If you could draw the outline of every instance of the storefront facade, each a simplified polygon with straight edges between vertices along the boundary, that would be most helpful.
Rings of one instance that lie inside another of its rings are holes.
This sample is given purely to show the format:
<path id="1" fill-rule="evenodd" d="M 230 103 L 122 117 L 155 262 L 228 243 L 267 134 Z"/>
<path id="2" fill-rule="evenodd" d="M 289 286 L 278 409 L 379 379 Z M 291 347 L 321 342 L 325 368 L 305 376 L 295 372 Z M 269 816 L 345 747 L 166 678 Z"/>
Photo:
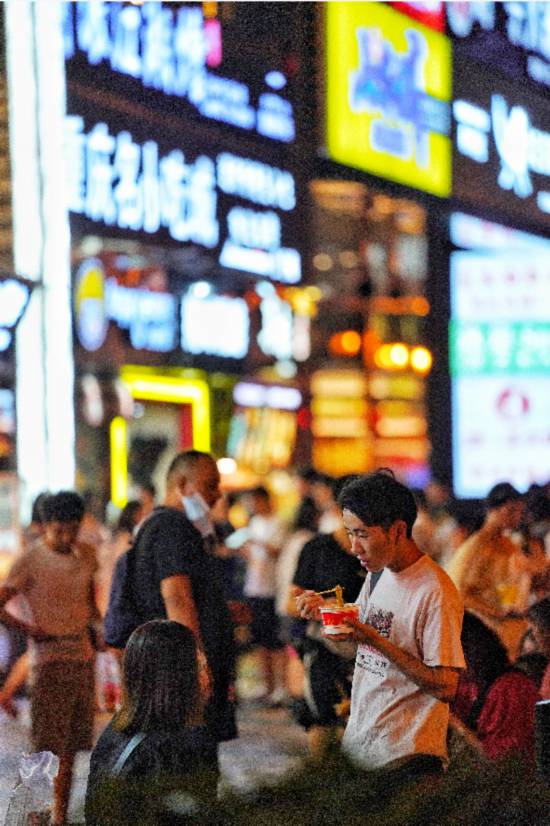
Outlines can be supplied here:
<path id="1" fill-rule="evenodd" d="M 312 275 L 323 296 L 319 306 L 319 322 L 329 328 L 326 339 L 312 357 L 312 401 L 313 462 L 319 469 L 337 475 L 388 466 L 411 485 L 421 487 L 429 480 L 431 451 L 427 397 L 432 358 L 429 336 L 430 313 L 437 311 L 428 302 L 429 280 L 434 277 L 430 263 L 431 217 L 451 193 L 451 47 L 439 13 L 421 15 L 419 4 L 333 3 L 322 5 L 319 22 L 324 42 L 324 63 L 319 72 L 323 128 L 315 179 L 310 187 L 314 248 L 312 260 Z M 340 394 L 334 379 L 339 373 L 353 395 Z M 318 388 L 330 387 L 329 397 L 319 396 Z M 322 362 L 332 375 L 323 375 Z"/>
<path id="2" fill-rule="evenodd" d="M 442 429 L 450 424 L 452 453 L 439 448 L 436 455 L 458 498 L 482 498 L 495 483 L 508 479 L 524 492 L 531 484 L 547 482 L 550 463 L 550 233 L 550 43 L 547 32 L 550 13 L 545 3 L 491 3 L 447 4 L 447 25 L 453 40 L 453 197 L 447 218 L 438 225 L 444 248 L 438 255 L 447 276 L 441 300 L 449 309 L 449 408 L 440 407 Z"/>
<path id="3" fill-rule="evenodd" d="M 39 21 L 26 4 L 19 22 L 13 5 L 7 13 L 12 59 L 13 95 L 19 101 L 29 92 L 15 59 L 17 43 L 36 26 L 54 34 L 48 43 L 40 33 L 36 76 L 32 79 L 41 125 L 48 124 L 35 146 L 27 146 L 39 208 L 34 229 L 40 253 L 23 271 L 36 274 L 59 300 L 57 318 L 41 303 L 33 324 L 46 330 L 35 359 L 43 367 L 39 379 L 54 391 L 64 377 L 64 442 L 61 469 L 53 470 L 55 446 L 62 437 L 52 395 L 47 391 L 42 426 L 42 472 L 38 476 L 40 489 L 76 485 L 120 506 L 141 482 L 160 481 L 169 454 L 190 446 L 224 455 L 234 410 L 233 387 L 244 376 L 266 383 L 292 384 L 295 354 L 304 350 L 303 325 L 286 292 L 298 289 L 302 274 L 299 180 L 294 157 L 296 138 L 292 64 L 282 65 L 290 23 L 266 53 L 256 38 L 267 37 L 266 21 L 254 11 L 184 3 L 131 5 L 100 3 L 52 3 Z M 19 367 L 27 397 L 38 390 L 29 383 L 31 353 Z M 11 136 L 23 134 L 16 103 Z M 60 358 L 56 378 L 47 370 L 55 350 Z M 57 208 L 44 219 L 56 182 Z M 19 471 L 31 479 L 30 463 L 23 455 Z"/>

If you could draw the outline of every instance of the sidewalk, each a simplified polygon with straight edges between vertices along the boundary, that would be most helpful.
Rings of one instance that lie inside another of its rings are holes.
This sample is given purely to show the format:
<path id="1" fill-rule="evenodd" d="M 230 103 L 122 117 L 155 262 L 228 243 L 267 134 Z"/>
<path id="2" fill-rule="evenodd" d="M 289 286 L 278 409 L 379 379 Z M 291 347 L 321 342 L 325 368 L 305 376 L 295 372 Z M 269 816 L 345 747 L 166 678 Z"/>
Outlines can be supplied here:
<path id="1" fill-rule="evenodd" d="M 295 767 L 306 754 L 307 739 L 304 731 L 291 721 L 287 712 L 281 709 L 273 710 L 263 709 L 250 702 L 243 702 L 239 709 L 239 725 L 240 737 L 236 740 L 220 745 L 220 758 L 222 777 L 222 788 L 246 791 L 253 789 L 259 781 L 268 782 L 276 780 Z M 18 779 L 17 769 L 19 756 L 29 750 L 28 727 L 28 703 L 22 701 L 20 717 L 15 721 L 0 712 L 0 824 L 4 823 L 10 794 Z M 81 753 L 77 760 L 68 819 L 73 823 L 84 823 L 84 801 L 89 765 L 89 754 Z M 110 719 L 110 715 L 98 714 L 96 718 L 96 737 Z"/>

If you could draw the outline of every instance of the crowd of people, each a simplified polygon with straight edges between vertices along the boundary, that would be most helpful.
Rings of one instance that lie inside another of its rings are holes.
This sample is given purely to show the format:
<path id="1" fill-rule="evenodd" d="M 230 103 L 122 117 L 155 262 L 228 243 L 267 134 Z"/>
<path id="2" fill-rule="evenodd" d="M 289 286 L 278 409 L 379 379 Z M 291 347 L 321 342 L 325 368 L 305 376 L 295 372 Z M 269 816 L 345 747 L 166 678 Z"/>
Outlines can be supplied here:
<path id="1" fill-rule="evenodd" d="M 27 683 L 30 695 L 33 749 L 53 751 L 60 758 L 53 817 L 54 826 L 65 824 L 76 752 L 91 749 L 97 696 L 94 692 L 94 663 L 107 650 L 103 621 L 121 595 L 131 600 L 137 626 L 122 649 L 109 653 L 121 667 L 121 696 L 113 700 L 114 717 L 93 750 L 87 802 L 87 822 L 98 826 L 108 818 L 94 807 L 94 795 L 105 776 L 138 777 L 206 771 L 212 789 L 217 783 L 217 743 L 237 737 L 235 682 L 240 654 L 254 650 L 262 677 L 253 701 L 268 708 L 284 708 L 308 733 L 311 755 L 316 758 L 337 742 L 365 770 L 387 773 L 389 788 L 436 777 L 467 747 L 481 761 L 513 756 L 534 765 L 535 703 L 550 698 L 550 487 L 533 486 L 523 495 L 506 481 L 493 486 L 479 511 L 452 501 L 445 486 L 432 481 L 424 491 L 412 491 L 387 471 L 336 479 L 309 469 L 296 475 L 297 506 L 291 521 L 281 519 L 278 498 L 264 485 L 223 498 L 217 464 L 211 455 L 191 450 L 177 455 L 167 471 L 165 494 L 158 503 L 153 485 L 146 485 L 122 511 L 112 532 L 93 513 L 92 502 L 69 490 L 38 497 L 22 550 L 0 590 L 0 621 L 27 634 L 29 650 L 18 659 L 0 688 L 0 704 L 6 713 L 15 714 L 14 696 Z M 360 606 L 340 635 L 325 634 L 320 609 L 338 600 Z M 116 581 L 125 573 L 126 591 Z"/>

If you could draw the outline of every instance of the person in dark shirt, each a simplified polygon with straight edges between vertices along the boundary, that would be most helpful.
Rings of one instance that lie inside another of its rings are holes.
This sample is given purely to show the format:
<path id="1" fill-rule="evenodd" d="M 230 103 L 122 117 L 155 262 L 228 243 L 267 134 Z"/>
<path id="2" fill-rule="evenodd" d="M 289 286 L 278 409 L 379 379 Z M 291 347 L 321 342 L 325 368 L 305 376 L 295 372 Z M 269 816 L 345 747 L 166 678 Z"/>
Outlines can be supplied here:
<path id="1" fill-rule="evenodd" d="M 189 629 L 174 621 L 156 620 L 141 625 L 132 634 L 125 650 L 123 663 L 121 708 L 103 732 L 92 752 L 85 804 L 87 826 L 106 826 L 123 823 L 138 823 L 140 806 L 145 805 L 139 794 L 147 796 L 152 789 L 193 789 L 196 794 L 202 792 L 209 796 L 215 795 L 219 774 L 216 743 L 202 723 L 203 705 L 200 688 L 198 651 L 194 635 Z M 119 811 L 116 797 L 108 787 L 107 781 L 117 776 L 122 783 L 135 782 L 132 795 L 124 797 L 124 811 Z"/>
<path id="2" fill-rule="evenodd" d="M 209 511 L 220 497 L 220 476 L 214 459 L 208 454 L 197 451 L 187 451 L 177 455 L 168 469 L 166 495 L 163 507 L 155 509 L 142 526 L 136 544 L 135 595 L 143 621 L 167 618 L 179 622 L 192 630 L 199 647 L 205 654 L 212 681 L 212 695 L 205 710 L 205 722 L 217 742 L 237 737 L 233 703 L 230 698 L 234 676 L 235 649 L 232 623 L 216 558 L 209 551 L 208 539 Z"/>
<path id="3" fill-rule="evenodd" d="M 308 731 L 310 750 L 314 755 L 322 753 L 333 738 L 335 731 L 344 721 L 342 712 L 350 695 L 355 651 L 346 659 L 321 636 L 319 623 L 313 622 L 308 623 L 303 646 L 303 657 L 305 672 L 305 705 L 302 701 L 298 719 Z M 332 534 L 319 534 L 309 541 L 302 550 L 293 579 L 293 595 L 297 596 L 307 590 L 326 591 L 340 584 L 345 602 L 355 602 L 364 582 L 365 574 L 357 558 L 351 555 L 349 541 L 343 527 Z"/>

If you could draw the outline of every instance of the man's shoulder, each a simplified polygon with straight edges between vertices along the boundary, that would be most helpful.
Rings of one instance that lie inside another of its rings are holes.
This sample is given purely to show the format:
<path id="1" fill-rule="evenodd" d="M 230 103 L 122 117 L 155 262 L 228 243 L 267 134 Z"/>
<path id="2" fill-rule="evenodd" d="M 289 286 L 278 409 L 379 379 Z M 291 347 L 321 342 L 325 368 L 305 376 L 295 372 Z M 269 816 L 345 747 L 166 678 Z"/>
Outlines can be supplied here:
<path id="1" fill-rule="evenodd" d="M 418 583 L 425 593 L 432 595 L 436 598 L 441 598 L 445 600 L 454 599 L 460 603 L 460 598 L 459 593 L 449 574 L 436 562 L 428 556 L 424 555 L 421 560 L 417 571 Z"/>
<path id="2" fill-rule="evenodd" d="M 134 539 L 133 546 L 141 551 L 151 548 L 153 549 L 160 545 L 179 543 L 183 541 L 202 547 L 201 535 L 183 512 L 171 507 L 159 507 L 153 511 L 139 527 Z"/>

